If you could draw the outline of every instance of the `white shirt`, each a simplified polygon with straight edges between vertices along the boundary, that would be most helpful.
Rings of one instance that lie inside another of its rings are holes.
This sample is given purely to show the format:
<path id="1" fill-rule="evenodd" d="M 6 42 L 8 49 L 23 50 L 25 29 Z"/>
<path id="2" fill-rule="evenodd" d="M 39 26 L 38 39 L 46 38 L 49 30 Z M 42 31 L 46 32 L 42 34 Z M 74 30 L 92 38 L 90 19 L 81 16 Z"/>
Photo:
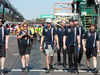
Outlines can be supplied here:
<path id="1" fill-rule="evenodd" d="M 97 4 L 100 4 L 100 0 L 96 1 L 99 3 Z"/>
<path id="2" fill-rule="evenodd" d="M 95 0 L 96 5 L 97 4 L 100 4 L 100 0 Z"/>

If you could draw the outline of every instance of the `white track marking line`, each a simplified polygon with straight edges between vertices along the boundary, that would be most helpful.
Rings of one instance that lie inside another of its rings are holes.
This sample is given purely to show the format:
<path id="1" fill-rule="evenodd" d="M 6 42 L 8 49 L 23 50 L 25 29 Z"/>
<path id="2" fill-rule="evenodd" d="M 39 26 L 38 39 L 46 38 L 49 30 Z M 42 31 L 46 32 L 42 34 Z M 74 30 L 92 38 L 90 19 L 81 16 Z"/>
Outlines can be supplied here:
<path id="1" fill-rule="evenodd" d="M 30 72 L 45 72 L 46 70 L 35 69 L 31 69 Z M 23 70 L 21 69 L 13 69 L 9 70 L 4 70 L 6 71 L 19 72 Z M 69 70 L 53 70 L 53 72 L 69 72 Z M 79 70 L 80 73 L 87 73 L 87 71 L 83 70 Z M 89 71 L 90 74 L 92 71 Z M 100 71 L 99 70 L 99 72 L 100 72 Z"/>

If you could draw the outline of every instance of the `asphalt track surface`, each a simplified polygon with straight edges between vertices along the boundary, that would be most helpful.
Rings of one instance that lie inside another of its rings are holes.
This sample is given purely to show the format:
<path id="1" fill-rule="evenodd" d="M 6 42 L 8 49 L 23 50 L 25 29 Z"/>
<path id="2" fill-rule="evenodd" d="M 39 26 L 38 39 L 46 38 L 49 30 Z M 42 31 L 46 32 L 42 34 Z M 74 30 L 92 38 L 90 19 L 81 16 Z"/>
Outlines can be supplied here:
<path id="1" fill-rule="evenodd" d="M 62 61 L 60 65 L 57 65 L 57 55 L 55 51 L 54 56 L 54 60 L 53 64 L 54 68 L 54 71 L 51 71 L 51 72 L 47 74 L 45 73 L 46 69 L 46 62 L 44 53 L 39 51 L 39 42 L 37 42 L 34 44 L 33 44 L 31 52 L 29 66 L 30 72 L 22 72 L 22 69 L 21 60 L 20 60 L 21 58 L 19 54 L 19 52 L 16 38 L 10 38 L 9 41 L 9 48 L 6 54 L 6 58 L 5 67 L 6 75 L 71 75 L 69 72 L 68 67 L 68 66 L 67 64 L 67 68 L 63 68 L 63 66 Z M 79 73 L 80 71 L 79 75 L 95 75 L 92 73 L 93 71 L 92 58 L 91 61 L 91 68 L 90 72 L 87 73 L 86 70 L 86 58 L 85 53 L 84 53 L 82 61 L 83 66 L 79 67 Z M 98 60 L 98 69 L 100 70 L 100 58 L 99 54 L 97 58 Z M 97 75 L 100 75 L 100 71 L 99 72 Z M 75 75 L 74 72 L 72 75 Z M 61 56 L 62 58 L 62 53 Z M 67 61 L 68 63 L 68 60 Z"/>

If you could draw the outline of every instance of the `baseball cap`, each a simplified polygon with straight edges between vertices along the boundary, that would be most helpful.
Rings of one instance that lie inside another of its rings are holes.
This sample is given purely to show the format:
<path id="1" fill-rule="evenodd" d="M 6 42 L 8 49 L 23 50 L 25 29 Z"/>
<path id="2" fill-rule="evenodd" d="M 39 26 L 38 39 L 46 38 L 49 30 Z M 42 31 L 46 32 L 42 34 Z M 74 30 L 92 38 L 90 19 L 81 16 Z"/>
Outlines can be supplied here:
<path id="1" fill-rule="evenodd" d="M 53 21 L 49 18 L 47 19 L 46 20 L 47 23 L 51 23 Z"/>

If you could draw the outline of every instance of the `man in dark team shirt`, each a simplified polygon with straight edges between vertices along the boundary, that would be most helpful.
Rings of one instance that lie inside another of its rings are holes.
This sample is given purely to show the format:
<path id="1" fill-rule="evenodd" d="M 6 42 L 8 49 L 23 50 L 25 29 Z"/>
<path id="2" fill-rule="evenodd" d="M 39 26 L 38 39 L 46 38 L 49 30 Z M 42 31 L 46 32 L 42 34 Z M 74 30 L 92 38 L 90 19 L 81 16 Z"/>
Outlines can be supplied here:
<path id="1" fill-rule="evenodd" d="M 66 48 L 64 51 L 63 46 L 63 38 L 65 29 L 66 21 L 64 20 L 62 20 L 62 26 L 59 26 L 57 29 L 57 33 L 59 41 L 59 45 L 60 47 L 57 51 L 57 60 L 59 65 L 61 61 L 61 55 L 60 57 L 61 49 L 63 49 L 63 65 L 65 69 L 66 67 Z"/>
<path id="2" fill-rule="evenodd" d="M 79 57 L 78 55 L 78 60 L 79 66 L 82 66 L 81 61 L 83 54 L 83 50 L 82 39 L 85 32 L 85 31 L 82 26 L 79 26 L 78 21 L 79 20 L 74 20 L 74 25 L 79 28 L 79 30 L 80 42 L 81 47 L 82 48 L 78 49 Z"/>
<path id="3" fill-rule="evenodd" d="M 52 29 L 51 25 L 52 23 L 51 19 L 47 19 L 46 21 L 47 25 L 44 29 L 43 27 L 43 33 L 41 39 L 40 47 L 40 51 L 42 51 L 42 47 L 44 43 L 44 47 L 46 56 L 46 60 L 47 68 L 46 73 L 49 73 L 51 69 L 52 71 L 53 69 L 53 61 L 54 47 L 54 36 L 56 40 L 57 38 L 57 45 L 59 49 L 58 40 L 58 39 L 55 28 L 53 27 Z M 50 68 L 49 65 L 49 55 L 51 57 Z"/>
<path id="4" fill-rule="evenodd" d="M 32 34 L 30 30 L 28 30 L 28 25 L 30 25 L 26 22 L 22 22 L 24 23 L 22 24 L 23 30 L 20 31 L 18 37 L 19 41 L 20 39 L 19 48 L 19 52 L 21 56 L 21 60 L 23 68 L 22 72 L 23 71 L 24 73 L 27 69 L 27 72 L 29 72 L 29 68 L 28 67 L 29 63 L 29 59 L 31 50 L 31 39 L 33 39 L 33 38 Z M 26 64 L 25 65 L 25 63 L 26 63 Z"/>
<path id="5" fill-rule="evenodd" d="M 93 23 L 90 28 L 91 29 L 86 32 L 85 33 L 85 34 L 83 38 L 83 48 L 86 54 L 87 60 L 87 72 L 89 72 L 90 68 L 90 62 L 91 54 L 93 59 L 94 73 L 98 73 L 97 64 L 97 52 L 100 52 L 99 49 L 99 38 L 98 34 L 95 30 L 95 26 Z M 86 43 L 85 44 L 85 42 L 86 42 Z"/>
<path id="6" fill-rule="evenodd" d="M 78 46 L 80 48 L 80 37 L 79 37 L 79 31 L 78 28 L 74 26 L 73 20 L 71 20 L 69 21 L 69 26 L 67 28 L 65 28 L 65 33 L 64 33 L 64 37 L 63 37 L 63 47 L 65 49 L 67 48 L 68 52 L 69 69 L 70 69 L 71 75 L 73 73 L 73 62 L 72 62 L 72 55 L 74 59 L 74 71 L 76 74 L 79 74 L 79 72 L 78 72 L 78 66 L 77 63 L 78 63 Z M 67 39 L 67 40 L 66 39 Z M 67 47 L 66 47 L 67 46 Z"/>
<path id="7" fill-rule="evenodd" d="M 2 18 L 0 18 L 0 51 L 1 65 L 1 75 L 5 75 L 4 72 L 4 67 L 6 54 L 6 50 L 8 50 L 8 34 L 9 34 L 6 28 L 4 26 L 3 28 L 2 22 Z"/>

